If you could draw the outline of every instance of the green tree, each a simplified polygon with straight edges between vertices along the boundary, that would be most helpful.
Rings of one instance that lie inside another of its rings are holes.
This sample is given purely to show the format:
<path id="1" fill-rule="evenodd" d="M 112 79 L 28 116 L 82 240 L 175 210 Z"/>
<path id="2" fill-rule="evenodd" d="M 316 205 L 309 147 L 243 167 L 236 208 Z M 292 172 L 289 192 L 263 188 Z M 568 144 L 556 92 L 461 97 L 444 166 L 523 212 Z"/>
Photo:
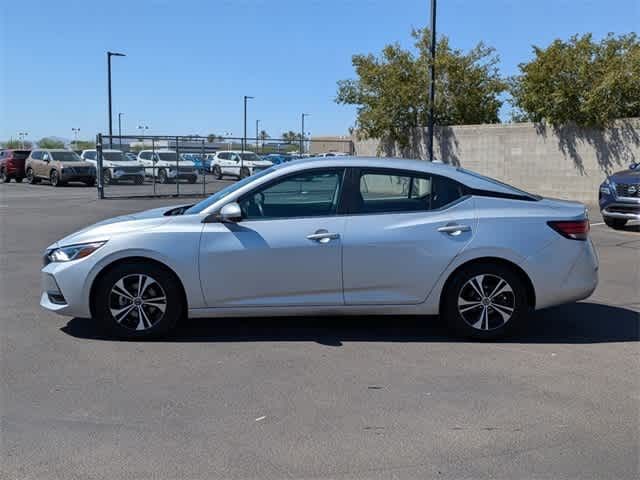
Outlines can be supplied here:
<path id="1" fill-rule="evenodd" d="M 259 134 L 259 139 L 263 142 L 270 138 L 270 136 L 265 130 L 261 130 Z"/>
<path id="2" fill-rule="evenodd" d="M 50 137 L 45 137 L 40 139 L 37 143 L 39 148 L 52 149 L 59 149 L 64 148 L 64 142 L 55 139 Z"/>
<path id="3" fill-rule="evenodd" d="M 23 141 L 15 139 L 11 139 L 7 141 L 2 143 L 3 148 L 14 149 L 31 149 L 33 146 L 32 142 L 25 140 Z"/>
<path id="4" fill-rule="evenodd" d="M 338 80 L 337 103 L 357 106 L 356 130 L 361 137 L 397 142 L 402 149 L 409 145 L 413 128 L 426 126 L 429 106 L 428 91 L 429 82 L 428 71 L 431 62 L 430 51 L 430 33 L 426 28 L 412 31 L 415 48 L 408 51 L 395 44 L 385 46 L 380 55 L 353 55 L 352 62 L 358 79 Z M 434 107 L 435 123 L 441 125 L 496 123 L 500 121 L 498 115 L 502 102 L 500 96 L 508 86 L 499 74 L 497 66 L 499 60 L 494 49 L 481 43 L 465 53 L 460 50 L 451 48 L 447 37 L 441 36 L 436 46 L 435 79 L 436 96 Z"/>
<path id="5" fill-rule="evenodd" d="M 282 135 L 282 139 L 288 143 L 292 143 L 296 142 L 300 140 L 301 136 L 300 134 L 293 131 L 287 131 L 289 132 L 284 132 Z"/>
<path id="6" fill-rule="evenodd" d="M 511 101 L 515 109 L 513 115 L 515 119 L 539 122 L 544 121 L 556 127 L 571 122 L 581 126 L 602 127 L 616 119 L 640 116 L 640 44 L 637 34 L 617 35 L 610 34 L 599 42 L 594 41 L 591 34 L 571 37 L 568 41 L 556 40 L 546 48 L 533 47 L 534 59 L 519 66 L 521 74 L 511 79 Z"/>
<path id="7" fill-rule="evenodd" d="M 71 147 L 75 150 L 79 150 L 94 149 L 95 147 L 95 142 L 83 140 L 77 140 L 79 141 L 74 141 L 71 143 Z M 118 144 L 115 144 L 114 148 L 118 148 L 117 147 Z"/>

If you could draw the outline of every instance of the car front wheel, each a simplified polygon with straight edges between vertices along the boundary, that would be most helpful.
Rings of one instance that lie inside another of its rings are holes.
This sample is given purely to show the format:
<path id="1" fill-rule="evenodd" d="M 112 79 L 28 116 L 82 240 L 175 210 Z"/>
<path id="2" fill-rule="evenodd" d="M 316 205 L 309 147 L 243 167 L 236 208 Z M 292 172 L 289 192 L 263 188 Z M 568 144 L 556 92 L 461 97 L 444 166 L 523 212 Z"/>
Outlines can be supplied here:
<path id="1" fill-rule="evenodd" d="M 448 283 L 443 300 L 443 314 L 450 327 L 462 336 L 477 340 L 493 340 L 503 337 L 513 331 L 528 313 L 530 309 L 526 289 L 520 277 L 511 269 L 505 266 L 483 263 L 468 266 L 458 271 Z"/>
<path id="2" fill-rule="evenodd" d="M 239 176 L 240 179 L 243 179 L 249 176 L 250 174 L 250 172 L 248 168 L 244 167 L 242 168 L 241 168 Z"/>
<path id="3" fill-rule="evenodd" d="M 120 338 L 139 339 L 158 337 L 166 334 L 174 327 L 184 311 L 183 298 L 176 278 L 171 272 L 157 265 L 144 263 L 128 263 L 118 265 L 110 270 L 101 278 L 96 286 L 94 298 L 93 311 L 101 325 L 112 334 Z"/>
<path id="4" fill-rule="evenodd" d="M 52 170 L 50 174 L 50 183 L 53 187 L 57 187 L 61 185 L 61 182 L 57 171 L 56 170 Z"/>
<path id="5" fill-rule="evenodd" d="M 219 165 L 215 165 L 213 169 L 213 174 L 215 178 L 219 180 L 222 179 L 222 173 L 221 169 Z"/>
<path id="6" fill-rule="evenodd" d="M 626 219 L 622 219 L 614 218 L 604 217 L 604 221 L 607 226 L 614 229 L 621 229 L 626 225 L 627 221 Z"/>
<path id="7" fill-rule="evenodd" d="M 164 184 L 165 184 L 169 183 L 169 179 L 166 170 L 162 169 L 158 172 L 159 183 Z"/>

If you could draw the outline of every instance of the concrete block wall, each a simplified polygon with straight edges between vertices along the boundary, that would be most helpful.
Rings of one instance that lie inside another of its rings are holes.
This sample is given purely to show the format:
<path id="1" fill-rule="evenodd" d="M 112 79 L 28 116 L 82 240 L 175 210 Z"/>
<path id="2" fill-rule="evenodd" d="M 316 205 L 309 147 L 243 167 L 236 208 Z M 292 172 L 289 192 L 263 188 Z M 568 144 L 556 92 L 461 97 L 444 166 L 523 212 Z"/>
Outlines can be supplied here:
<path id="1" fill-rule="evenodd" d="M 486 125 L 471 125 L 436 128 L 436 138 L 434 148 L 435 157 L 447 163 L 464 167 L 543 196 L 575 200 L 591 204 L 597 203 L 598 187 L 609 173 L 627 168 L 632 161 L 640 162 L 640 119 L 619 120 L 610 128 L 604 130 L 580 128 L 569 126 L 558 128 L 530 123 L 521 123 Z M 361 156 L 391 156 L 426 159 L 426 129 L 415 130 L 410 148 L 401 151 L 394 145 L 382 144 L 376 139 L 362 140 L 354 139 L 355 154 Z"/>

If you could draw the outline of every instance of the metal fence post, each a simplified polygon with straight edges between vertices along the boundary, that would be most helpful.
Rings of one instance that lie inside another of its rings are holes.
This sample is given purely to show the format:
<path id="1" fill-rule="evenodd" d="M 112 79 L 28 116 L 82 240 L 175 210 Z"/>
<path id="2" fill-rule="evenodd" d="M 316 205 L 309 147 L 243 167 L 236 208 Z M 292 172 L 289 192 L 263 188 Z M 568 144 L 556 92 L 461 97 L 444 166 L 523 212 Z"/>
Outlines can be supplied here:
<path id="1" fill-rule="evenodd" d="M 100 200 L 104 199 L 104 193 L 103 176 L 102 167 L 103 163 L 102 146 L 102 134 L 98 133 L 96 137 L 96 169 L 97 183 L 98 197 Z"/>
<path id="2" fill-rule="evenodd" d="M 175 137 L 176 143 L 176 175 L 175 179 L 176 187 L 176 194 L 179 198 L 180 193 L 179 186 L 180 185 L 179 178 L 179 164 L 180 156 L 179 141 L 179 137 Z"/>
<path id="3" fill-rule="evenodd" d="M 202 190 L 203 196 L 206 195 L 206 177 L 205 156 L 205 142 L 206 141 L 202 140 L 201 150 L 202 162 L 202 177 L 203 175 Z"/>

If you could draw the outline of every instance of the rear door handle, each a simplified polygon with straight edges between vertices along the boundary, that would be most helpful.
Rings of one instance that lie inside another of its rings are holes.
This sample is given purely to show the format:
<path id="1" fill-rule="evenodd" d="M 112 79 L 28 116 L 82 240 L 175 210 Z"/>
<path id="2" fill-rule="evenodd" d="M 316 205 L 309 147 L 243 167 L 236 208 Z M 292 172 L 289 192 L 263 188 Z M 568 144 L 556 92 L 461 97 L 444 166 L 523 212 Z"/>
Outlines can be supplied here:
<path id="1" fill-rule="evenodd" d="M 327 243 L 335 239 L 339 239 L 340 235 L 337 233 L 331 233 L 326 230 L 318 230 L 313 234 L 307 235 L 307 239 L 321 243 Z"/>
<path id="2" fill-rule="evenodd" d="M 467 232 L 471 230 L 471 227 L 467 225 L 452 224 L 448 224 L 448 225 L 440 227 L 437 229 L 439 232 L 446 233 L 453 236 L 457 236 L 463 232 Z"/>

